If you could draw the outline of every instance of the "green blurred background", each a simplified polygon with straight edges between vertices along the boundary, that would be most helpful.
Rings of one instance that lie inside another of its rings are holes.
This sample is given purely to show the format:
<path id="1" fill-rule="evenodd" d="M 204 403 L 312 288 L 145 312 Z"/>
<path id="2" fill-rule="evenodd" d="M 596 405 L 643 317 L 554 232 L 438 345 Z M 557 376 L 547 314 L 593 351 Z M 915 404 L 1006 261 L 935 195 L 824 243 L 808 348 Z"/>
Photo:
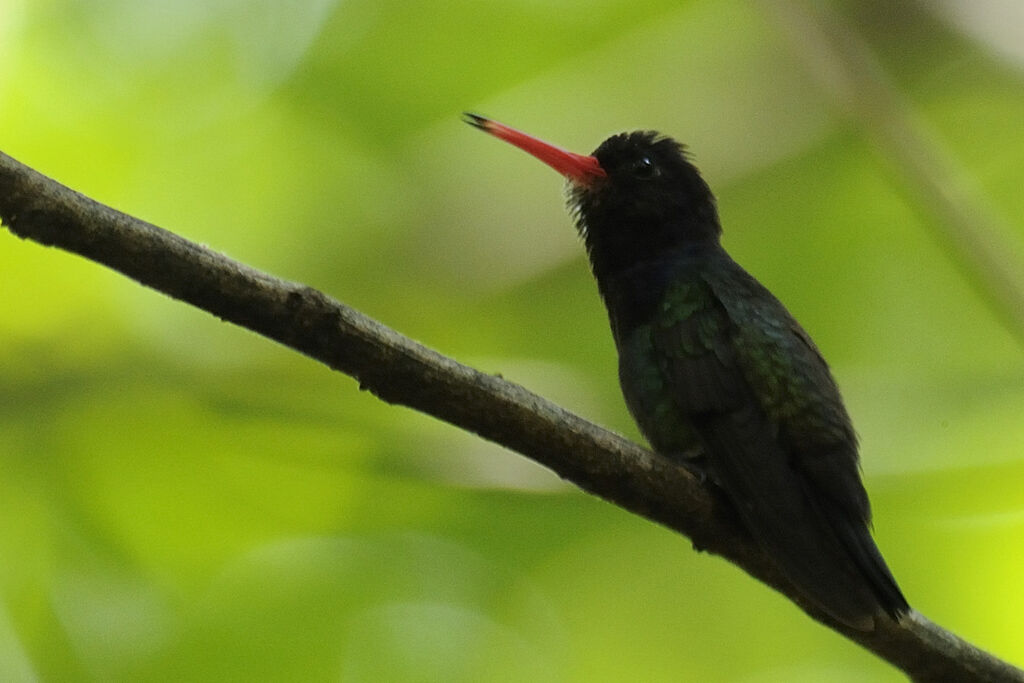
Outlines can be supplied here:
<path id="1" fill-rule="evenodd" d="M 527 386 L 600 423 L 638 439 L 618 394 L 613 348 L 603 312 L 551 169 L 458 122 L 462 109 L 478 111 L 583 153 L 611 133 L 653 127 L 685 140 L 718 195 L 730 252 L 787 303 L 832 361 L 861 437 L 878 541 L 912 604 L 940 624 L 1018 664 L 1024 663 L 1024 354 L 986 302 L 974 277 L 935 236 L 935 216 L 909 193 L 900 169 L 857 117 L 845 116 L 766 5 L 731 0 L 650 3 L 592 0 L 417 3 L 383 0 L 0 0 L 0 149 L 83 193 L 285 278 L 308 283 L 444 353 Z M 696 554 L 685 539 L 581 493 L 517 455 L 418 414 L 378 402 L 346 377 L 78 258 L 2 234 L 0 249 L 0 680 L 143 681 L 901 681 L 892 668 L 805 617 L 797 608 L 717 558 Z M 915 115 L 912 121 L 956 163 L 965 180 L 1021 240 L 1024 211 L 1024 19 L 1016 2 L 860 2 L 834 6 L 844 27 L 861 35 Z"/>

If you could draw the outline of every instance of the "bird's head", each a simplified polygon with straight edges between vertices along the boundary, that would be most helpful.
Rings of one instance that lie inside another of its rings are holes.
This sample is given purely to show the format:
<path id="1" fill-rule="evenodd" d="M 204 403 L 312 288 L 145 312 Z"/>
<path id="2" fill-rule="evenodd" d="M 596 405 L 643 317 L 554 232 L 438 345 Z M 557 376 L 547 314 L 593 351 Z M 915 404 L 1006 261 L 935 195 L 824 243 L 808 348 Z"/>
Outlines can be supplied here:
<path id="1" fill-rule="evenodd" d="M 526 151 L 551 166 L 569 180 L 569 204 L 599 280 L 643 262 L 657 260 L 678 251 L 717 246 L 721 230 L 713 195 L 696 168 L 688 159 L 683 146 L 674 140 L 650 131 L 623 133 L 608 138 L 589 156 L 572 153 L 486 118 L 467 114 L 467 122 Z"/>

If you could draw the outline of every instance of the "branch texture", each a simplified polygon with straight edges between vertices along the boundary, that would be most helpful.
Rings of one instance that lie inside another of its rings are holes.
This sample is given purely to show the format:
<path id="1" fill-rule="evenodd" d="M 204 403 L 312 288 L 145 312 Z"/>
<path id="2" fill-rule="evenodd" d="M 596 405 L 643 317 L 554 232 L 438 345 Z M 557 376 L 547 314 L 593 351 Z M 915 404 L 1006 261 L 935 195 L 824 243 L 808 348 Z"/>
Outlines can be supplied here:
<path id="1" fill-rule="evenodd" d="M 524 454 L 587 491 L 689 537 L 696 548 L 723 556 L 756 578 L 788 596 L 815 619 L 879 655 L 918 681 L 1024 681 L 1024 673 L 913 612 L 899 624 L 882 619 L 873 633 L 848 630 L 804 602 L 733 519 L 728 508 L 681 467 L 575 415 L 517 385 L 473 369 L 426 348 L 312 288 L 277 279 L 153 225 L 114 210 L 69 189 L 0 153 L 0 219 L 17 236 L 72 252 L 123 273 L 141 283 L 274 340 L 357 379 L 361 386 L 387 402 L 412 407 Z"/>

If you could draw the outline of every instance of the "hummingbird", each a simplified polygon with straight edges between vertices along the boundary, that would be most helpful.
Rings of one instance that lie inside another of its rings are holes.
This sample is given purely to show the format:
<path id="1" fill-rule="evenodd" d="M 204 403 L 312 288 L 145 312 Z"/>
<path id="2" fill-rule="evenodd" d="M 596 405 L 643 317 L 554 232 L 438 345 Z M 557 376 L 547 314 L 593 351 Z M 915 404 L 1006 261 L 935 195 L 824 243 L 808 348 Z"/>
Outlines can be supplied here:
<path id="1" fill-rule="evenodd" d="M 619 379 L 625 402 L 640 430 L 655 451 L 699 474 L 730 501 L 740 522 L 803 597 L 839 623 L 860 631 L 873 631 L 878 618 L 898 620 L 910 608 L 870 534 L 871 508 L 861 479 L 857 438 L 836 382 L 819 349 L 781 302 L 729 256 L 723 246 L 715 196 L 679 142 L 651 130 L 609 136 L 590 156 L 572 153 L 480 115 L 465 114 L 465 122 L 526 151 L 568 179 L 568 202 L 606 309 L 618 355 Z"/>

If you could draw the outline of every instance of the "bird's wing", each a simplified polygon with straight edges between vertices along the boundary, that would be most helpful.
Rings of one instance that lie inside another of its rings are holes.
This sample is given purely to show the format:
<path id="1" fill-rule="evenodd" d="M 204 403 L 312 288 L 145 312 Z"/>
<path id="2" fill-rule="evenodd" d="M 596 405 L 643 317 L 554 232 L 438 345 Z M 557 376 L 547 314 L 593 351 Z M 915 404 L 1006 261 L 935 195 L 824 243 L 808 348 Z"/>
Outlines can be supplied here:
<path id="1" fill-rule="evenodd" d="M 721 301 L 739 292 L 717 292 L 710 283 L 692 280 L 669 289 L 662 312 L 655 319 L 650 332 L 655 357 L 663 364 L 661 371 L 676 408 L 688 421 L 704 451 L 711 477 L 733 502 L 745 524 L 783 571 L 808 598 L 842 622 L 859 629 L 870 629 L 878 604 L 846 547 L 846 539 L 833 528 L 833 497 L 840 497 L 839 509 L 859 509 L 863 490 L 857 475 L 856 455 L 817 453 L 810 468 L 802 466 L 804 456 L 788 447 L 790 422 L 806 432 L 812 428 L 792 419 L 803 409 L 803 403 L 790 400 L 804 390 L 801 364 L 820 364 L 828 372 L 821 358 L 788 328 L 791 318 L 769 293 L 768 305 L 777 305 L 782 312 L 774 310 L 732 311 Z M 862 516 L 847 520 L 848 512 L 844 511 L 842 527 L 865 528 Z"/>
<path id="2" fill-rule="evenodd" d="M 850 517 L 866 524 L 870 521 L 869 502 L 860 479 L 856 436 L 837 386 L 825 360 L 811 339 L 778 300 L 744 271 L 740 271 L 726 283 L 715 282 L 716 298 L 730 322 L 730 347 L 736 355 L 737 366 L 769 421 L 777 427 L 777 439 L 789 456 L 790 464 L 799 474 L 813 496 L 829 508 L 838 508 Z"/>

